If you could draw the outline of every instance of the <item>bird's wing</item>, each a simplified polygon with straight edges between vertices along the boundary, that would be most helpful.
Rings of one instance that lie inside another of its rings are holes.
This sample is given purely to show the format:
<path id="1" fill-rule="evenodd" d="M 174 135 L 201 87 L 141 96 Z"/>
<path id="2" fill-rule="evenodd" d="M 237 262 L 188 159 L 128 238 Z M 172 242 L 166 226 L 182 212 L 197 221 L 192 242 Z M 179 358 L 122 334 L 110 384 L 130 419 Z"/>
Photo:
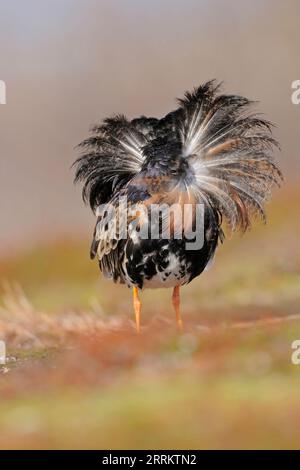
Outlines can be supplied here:
<path id="1" fill-rule="evenodd" d="M 90 254 L 92 259 L 97 256 L 101 270 L 106 277 L 112 278 L 116 281 L 124 282 L 124 275 L 121 261 L 125 253 L 125 245 L 128 238 L 132 236 L 133 231 L 139 232 L 143 224 L 148 224 L 148 215 L 146 202 L 151 196 L 146 190 L 145 186 L 136 185 L 129 182 L 126 186 L 119 191 L 107 204 L 99 206 L 97 213 L 98 217 L 94 233 Z"/>
<path id="2" fill-rule="evenodd" d="M 195 191 L 204 202 L 221 213 L 232 230 L 237 228 L 245 230 L 250 226 L 250 217 L 257 214 L 265 219 L 264 204 L 269 197 L 273 185 L 280 185 L 282 178 L 281 172 L 275 163 L 272 154 L 273 147 L 278 145 L 271 134 L 272 124 L 260 116 L 251 112 L 252 101 L 240 96 L 219 94 L 219 87 L 213 80 L 195 89 L 192 93 L 186 93 L 184 98 L 180 100 L 180 107 L 177 111 L 175 119 L 183 149 L 183 155 L 187 160 L 195 175 L 190 189 Z"/>

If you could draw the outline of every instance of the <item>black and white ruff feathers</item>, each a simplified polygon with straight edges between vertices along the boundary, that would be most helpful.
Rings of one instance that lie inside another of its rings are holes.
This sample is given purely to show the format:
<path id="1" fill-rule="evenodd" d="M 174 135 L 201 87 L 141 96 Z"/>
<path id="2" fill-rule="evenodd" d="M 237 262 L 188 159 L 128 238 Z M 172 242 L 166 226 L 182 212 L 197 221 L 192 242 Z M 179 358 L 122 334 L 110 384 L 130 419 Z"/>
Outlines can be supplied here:
<path id="1" fill-rule="evenodd" d="M 83 196 L 96 214 L 100 205 L 111 203 L 117 206 L 120 196 L 126 196 L 129 205 L 138 203 L 147 207 L 156 202 L 171 204 L 182 201 L 194 204 L 203 204 L 205 209 L 204 224 L 204 242 L 201 249 L 187 251 L 184 244 L 185 240 L 178 240 L 173 236 L 168 240 L 162 236 L 157 240 L 144 240 L 130 237 L 120 240 L 112 239 L 99 214 L 91 250 L 92 257 L 97 255 L 103 272 L 114 280 L 141 287 L 161 287 L 187 283 L 201 272 L 213 256 L 219 239 L 223 239 L 222 225 L 226 223 L 228 231 L 246 231 L 251 225 L 251 220 L 258 215 L 265 221 L 265 203 L 270 197 L 273 186 L 279 186 L 282 179 L 281 173 L 273 158 L 273 151 L 278 145 L 272 134 L 272 123 L 252 111 L 253 102 L 241 96 L 221 94 L 219 85 L 212 80 L 186 94 L 179 102 L 179 107 L 161 119 L 142 117 L 130 121 L 121 115 L 105 119 L 102 124 L 93 128 L 91 136 L 80 144 L 83 153 L 76 161 L 76 182 L 83 182 Z"/>

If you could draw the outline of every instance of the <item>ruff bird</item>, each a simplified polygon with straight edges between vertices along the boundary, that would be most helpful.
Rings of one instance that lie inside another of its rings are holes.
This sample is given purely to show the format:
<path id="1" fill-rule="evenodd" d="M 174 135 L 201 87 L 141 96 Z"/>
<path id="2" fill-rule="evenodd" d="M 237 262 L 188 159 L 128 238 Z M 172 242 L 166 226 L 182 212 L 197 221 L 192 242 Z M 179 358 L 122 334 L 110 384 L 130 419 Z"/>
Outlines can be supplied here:
<path id="1" fill-rule="evenodd" d="M 214 80 L 206 83 L 185 94 L 183 98 L 178 100 L 178 107 L 161 119 L 143 116 L 129 121 L 123 114 L 108 118 L 92 129 L 92 135 L 80 144 L 81 154 L 74 163 L 76 171 L 75 180 L 83 183 L 83 200 L 89 203 L 97 218 L 90 252 L 91 258 L 97 257 L 102 274 L 116 282 L 126 284 L 133 289 L 133 303 L 137 330 L 140 331 L 141 302 L 138 291 L 145 288 L 173 287 L 173 302 L 178 328 L 183 329 L 180 311 L 180 287 L 201 274 L 211 261 L 218 245 L 224 240 L 224 232 L 245 231 L 250 228 L 252 218 L 258 216 L 265 220 L 265 202 L 269 199 L 274 185 L 280 186 L 282 175 L 273 158 L 273 150 L 279 145 L 272 136 L 272 124 L 252 110 L 253 102 L 242 96 L 221 93 L 220 86 Z"/>

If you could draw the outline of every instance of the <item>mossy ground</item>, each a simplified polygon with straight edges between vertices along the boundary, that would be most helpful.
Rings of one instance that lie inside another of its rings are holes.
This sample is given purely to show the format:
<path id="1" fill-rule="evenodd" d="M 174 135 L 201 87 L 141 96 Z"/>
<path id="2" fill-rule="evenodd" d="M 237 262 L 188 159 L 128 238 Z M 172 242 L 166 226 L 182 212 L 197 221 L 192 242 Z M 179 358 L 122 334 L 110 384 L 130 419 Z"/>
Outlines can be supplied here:
<path id="1" fill-rule="evenodd" d="M 292 342 L 300 337 L 300 251 L 298 245 L 300 220 L 297 216 L 298 191 L 286 190 L 279 193 L 269 208 L 269 222 L 266 227 L 258 224 L 244 238 L 234 237 L 219 248 L 214 264 L 210 269 L 182 290 L 182 309 L 185 326 L 183 335 L 176 331 L 169 290 L 146 291 L 142 294 L 143 306 L 143 327 L 141 336 L 136 335 L 132 320 L 131 293 L 126 287 L 113 285 L 99 276 L 96 264 L 88 260 L 88 240 L 65 239 L 39 244 L 23 253 L 1 259 L 0 275 L 2 280 L 0 322 L 0 339 L 5 339 L 8 347 L 8 363 L 0 368 L 0 448 L 300 448 L 300 367 L 291 364 Z"/>

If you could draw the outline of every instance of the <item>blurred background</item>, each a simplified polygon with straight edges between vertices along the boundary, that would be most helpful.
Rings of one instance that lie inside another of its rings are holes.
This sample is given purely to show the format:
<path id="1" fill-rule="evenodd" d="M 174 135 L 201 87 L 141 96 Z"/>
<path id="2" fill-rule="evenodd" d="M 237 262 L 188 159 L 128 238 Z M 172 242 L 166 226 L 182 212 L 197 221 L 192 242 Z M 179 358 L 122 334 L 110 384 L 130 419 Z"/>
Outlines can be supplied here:
<path id="1" fill-rule="evenodd" d="M 294 447 L 299 445 L 300 420 L 295 411 L 298 406 L 299 372 L 290 362 L 290 344 L 300 333 L 299 309 L 300 293 L 299 206 L 300 161 L 298 154 L 300 107 L 291 103 L 292 81 L 300 79 L 299 32 L 300 3 L 296 0 L 254 0 L 247 2 L 232 0 L 155 0 L 148 2 L 133 0 L 0 0 L 0 80 L 6 81 L 7 105 L 0 105 L 0 301 L 0 338 L 6 339 L 11 360 L 0 376 L 1 410 L 1 447 L 131 447 L 179 448 L 244 447 Z M 183 291 L 183 313 L 186 319 L 187 334 L 181 340 L 174 331 L 169 290 L 144 293 L 144 341 L 139 341 L 132 330 L 130 293 L 126 288 L 113 285 L 99 277 L 97 264 L 89 261 L 88 254 L 94 219 L 81 200 L 80 189 L 73 186 L 71 165 L 77 156 L 76 145 L 87 136 L 90 126 L 115 113 L 124 113 L 130 118 L 141 115 L 162 116 L 176 106 L 175 98 L 212 77 L 224 82 L 224 91 L 244 95 L 259 102 L 258 107 L 276 125 L 275 134 L 283 149 L 277 156 L 286 181 L 267 208 L 268 226 L 257 225 L 243 238 L 235 237 L 220 248 L 212 268 Z M 60 351 L 70 335 L 81 338 L 72 357 Z M 101 339 L 88 345 L 81 337 L 81 331 L 91 337 L 96 330 Z M 65 423 L 65 416 L 72 416 L 75 433 Z M 123 425 L 118 424 L 114 409 L 125 419 Z M 245 422 L 251 422 L 252 430 L 245 429 Z M 77 400 L 85 403 L 82 413 Z M 189 428 L 185 436 L 178 431 Z"/>
<path id="2" fill-rule="evenodd" d="M 74 148 L 86 135 L 91 125 L 116 112 L 123 113 L 132 118 L 141 114 L 162 116 L 176 106 L 175 97 L 209 79 L 214 78 L 224 81 L 224 89 L 230 93 L 239 93 L 260 101 L 260 108 L 278 127 L 276 135 L 282 146 L 281 165 L 288 181 L 297 183 L 300 165 L 298 154 L 298 131 L 300 108 L 291 103 L 291 82 L 299 78 L 300 59 L 298 50 L 300 6 L 298 0 L 237 2 L 233 0 L 189 0 L 185 2 L 174 0 L 154 1 L 150 3 L 133 0 L 51 0 L 1 1 L 0 34 L 1 79 L 7 84 L 7 105 L 0 108 L 0 132 L 1 154 L 0 189 L 1 218 L 0 245 L 2 250 L 33 244 L 38 239 L 55 236 L 59 233 L 90 233 L 92 220 L 72 185 L 73 176 L 70 166 L 76 156 Z"/>

